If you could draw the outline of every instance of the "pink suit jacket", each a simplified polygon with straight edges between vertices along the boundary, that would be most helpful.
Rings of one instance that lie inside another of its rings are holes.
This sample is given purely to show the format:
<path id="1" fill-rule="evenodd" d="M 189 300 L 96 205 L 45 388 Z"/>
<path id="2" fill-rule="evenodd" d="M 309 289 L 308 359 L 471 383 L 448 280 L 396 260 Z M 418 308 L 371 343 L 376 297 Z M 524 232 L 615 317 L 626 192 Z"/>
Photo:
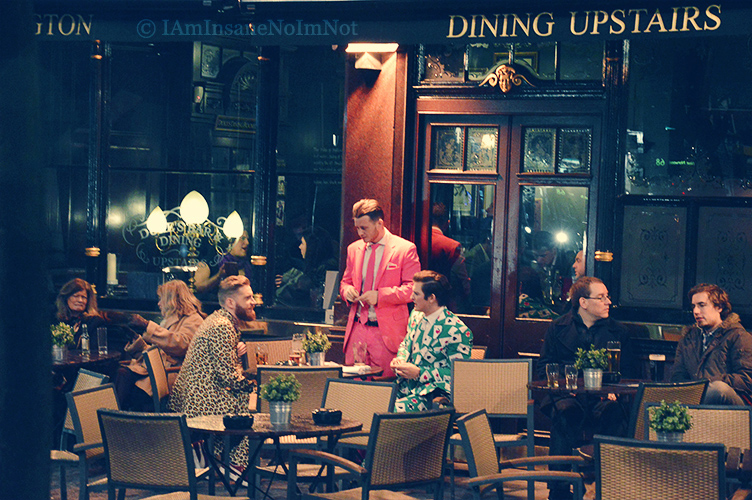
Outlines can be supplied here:
<path id="1" fill-rule="evenodd" d="M 410 301 L 413 287 L 412 278 L 421 268 L 415 244 L 386 231 L 382 241 L 385 245 L 383 256 L 375 277 L 375 286 L 378 291 L 378 302 L 375 308 L 379 329 L 386 347 L 395 354 L 406 334 L 409 313 L 407 305 Z M 343 295 L 344 285 L 353 285 L 359 292 L 362 288 L 364 259 L 366 243 L 359 239 L 348 246 L 347 255 L 347 264 L 340 285 L 340 294 Z M 346 352 L 350 335 L 358 308 L 358 303 L 351 304 L 343 348 Z"/>

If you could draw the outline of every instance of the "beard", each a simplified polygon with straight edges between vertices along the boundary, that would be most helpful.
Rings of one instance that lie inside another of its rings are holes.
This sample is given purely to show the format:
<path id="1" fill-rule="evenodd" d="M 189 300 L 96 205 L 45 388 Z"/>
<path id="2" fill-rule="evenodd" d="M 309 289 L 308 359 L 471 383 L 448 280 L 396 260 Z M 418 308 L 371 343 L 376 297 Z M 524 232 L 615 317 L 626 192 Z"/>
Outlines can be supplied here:
<path id="1" fill-rule="evenodd" d="M 235 311 L 235 315 L 238 320 L 245 321 L 256 321 L 256 314 L 253 306 L 248 307 L 250 308 L 245 309 L 240 307 L 236 307 Z"/>

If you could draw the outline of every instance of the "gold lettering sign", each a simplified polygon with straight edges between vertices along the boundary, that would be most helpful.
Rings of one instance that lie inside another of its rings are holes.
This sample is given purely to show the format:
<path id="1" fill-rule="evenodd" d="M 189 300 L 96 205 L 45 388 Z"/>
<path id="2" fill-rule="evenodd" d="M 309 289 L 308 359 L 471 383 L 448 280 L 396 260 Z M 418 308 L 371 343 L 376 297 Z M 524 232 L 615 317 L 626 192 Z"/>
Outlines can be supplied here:
<path id="1" fill-rule="evenodd" d="M 568 23 L 564 23 L 562 17 L 557 20 L 562 24 L 567 24 L 568 34 L 574 36 L 588 36 L 633 34 L 667 33 L 714 31 L 721 27 L 721 4 L 712 4 L 703 9 L 696 6 L 679 6 L 667 8 L 645 9 L 617 9 L 610 11 L 597 10 L 569 11 Z M 535 15 L 531 13 L 523 14 L 510 13 L 496 14 L 450 15 L 446 37 L 450 39 L 466 37 L 470 39 L 548 37 L 554 34 L 558 24 L 553 13 L 545 11 Z"/>
<path id="2" fill-rule="evenodd" d="M 233 132 L 250 133 L 255 133 L 255 120 L 250 118 L 236 117 L 220 115 L 216 117 L 215 126 L 215 130 L 229 131 Z"/>
<path id="3" fill-rule="evenodd" d="M 42 36 L 87 36 L 91 35 L 91 31 L 93 15 L 71 14 L 68 13 L 64 14 L 35 14 L 34 17 L 36 25 L 36 30 L 35 35 Z"/>

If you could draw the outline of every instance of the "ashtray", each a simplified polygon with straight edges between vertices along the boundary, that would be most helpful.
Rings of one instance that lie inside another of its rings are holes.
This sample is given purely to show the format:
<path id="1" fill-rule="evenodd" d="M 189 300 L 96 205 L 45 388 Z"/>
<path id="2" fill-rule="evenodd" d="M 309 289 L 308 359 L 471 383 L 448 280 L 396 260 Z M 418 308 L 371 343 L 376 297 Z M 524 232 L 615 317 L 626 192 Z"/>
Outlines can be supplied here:
<path id="1" fill-rule="evenodd" d="M 333 409 L 320 408 L 312 411 L 312 417 L 315 424 L 320 425 L 338 425 L 341 421 L 342 415 L 342 411 Z"/>
<path id="2" fill-rule="evenodd" d="M 619 372 L 603 372 L 602 377 L 602 381 L 603 383 L 612 384 L 619 383 L 621 379 L 621 373 Z"/>
<path id="3" fill-rule="evenodd" d="M 228 414 L 223 416 L 223 423 L 226 429 L 248 429 L 252 427 L 254 422 L 254 416 L 249 414 Z"/>

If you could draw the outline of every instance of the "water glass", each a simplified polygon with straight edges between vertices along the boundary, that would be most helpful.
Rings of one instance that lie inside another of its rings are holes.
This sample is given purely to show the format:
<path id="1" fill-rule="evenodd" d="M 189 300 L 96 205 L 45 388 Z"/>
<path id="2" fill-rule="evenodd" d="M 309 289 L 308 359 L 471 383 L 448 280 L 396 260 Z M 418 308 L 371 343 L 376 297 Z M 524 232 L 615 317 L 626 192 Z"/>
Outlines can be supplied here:
<path id="1" fill-rule="evenodd" d="M 299 365 L 304 364 L 300 361 L 302 360 L 304 361 L 303 341 L 306 336 L 302 333 L 295 333 L 292 335 L 291 350 L 290 359 L 294 364 Z"/>
<path id="2" fill-rule="evenodd" d="M 609 341 L 606 346 L 607 350 L 608 358 L 608 371 L 617 373 L 620 372 L 621 345 L 619 341 Z"/>
<path id="3" fill-rule="evenodd" d="M 268 361 L 268 352 L 264 344 L 261 344 L 256 347 L 256 361 L 257 365 L 266 365 Z"/>
<path id="4" fill-rule="evenodd" d="M 571 390 L 576 390 L 578 386 L 577 384 L 578 378 L 578 368 L 574 365 L 566 365 L 564 370 L 565 374 L 566 385 L 566 389 Z"/>
<path id="5" fill-rule="evenodd" d="M 559 364 L 552 363 L 546 365 L 546 372 L 548 384 L 549 388 L 559 388 Z"/>
<path id="6" fill-rule="evenodd" d="M 99 355 L 108 355 L 108 344 L 107 327 L 97 327 L 97 335 L 98 351 Z"/>

